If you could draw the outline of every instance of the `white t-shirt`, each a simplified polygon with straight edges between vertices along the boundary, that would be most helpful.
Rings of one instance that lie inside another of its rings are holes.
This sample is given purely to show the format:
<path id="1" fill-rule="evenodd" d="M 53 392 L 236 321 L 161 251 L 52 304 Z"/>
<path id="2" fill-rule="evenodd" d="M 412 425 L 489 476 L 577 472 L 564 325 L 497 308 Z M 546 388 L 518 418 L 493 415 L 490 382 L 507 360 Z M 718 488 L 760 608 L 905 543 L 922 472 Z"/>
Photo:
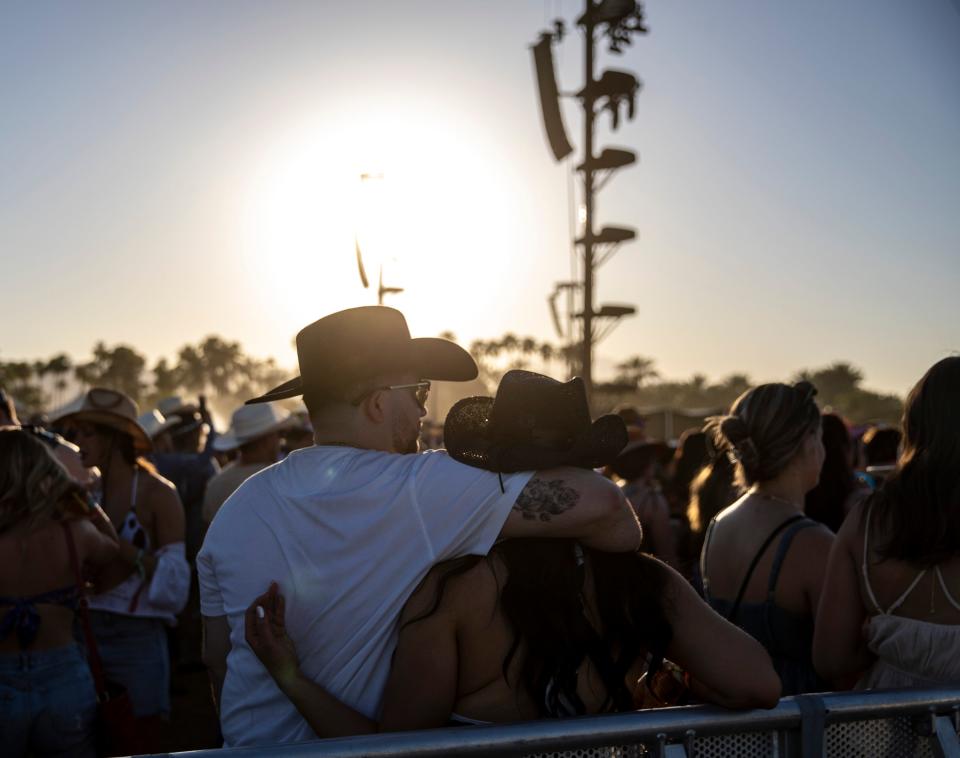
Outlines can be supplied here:
<path id="1" fill-rule="evenodd" d="M 227 747 L 284 743 L 317 738 L 244 641 L 244 611 L 275 580 L 286 600 L 286 623 L 305 675 L 347 704 L 371 718 L 378 716 L 397 636 L 397 621 L 406 600 L 434 563 L 466 554 L 487 554 L 531 473 L 503 475 L 504 493 L 496 474 L 457 463 L 443 452 L 403 455 L 339 447 L 321 446 L 295 451 L 284 460 L 248 478 L 224 503 L 210 527 L 197 560 L 203 615 L 229 617 L 231 644 L 221 702 L 221 728 Z"/>

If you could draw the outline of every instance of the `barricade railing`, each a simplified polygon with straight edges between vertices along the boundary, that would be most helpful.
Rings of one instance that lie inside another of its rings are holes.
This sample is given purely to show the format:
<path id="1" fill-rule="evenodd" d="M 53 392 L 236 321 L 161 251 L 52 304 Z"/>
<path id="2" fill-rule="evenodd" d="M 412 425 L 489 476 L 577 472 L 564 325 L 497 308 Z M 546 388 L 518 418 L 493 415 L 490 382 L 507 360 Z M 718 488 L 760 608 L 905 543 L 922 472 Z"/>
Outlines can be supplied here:
<path id="1" fill-rule="evenodd" d="M 784 698 L 771 710 L 732 711 L 712 706 L 690 706 L 566 719 L 359 736 L 276 746 L 190 752 L 190 758 L 243 758 L 250 756 L 305 758 L 436 758 L 440 756 L 514 756 L 528 758 L 630 758 L 647 755 L 668 758 L 740 758 L 903 757 L 960 758 L 960 688 L 829 693 Z"/>

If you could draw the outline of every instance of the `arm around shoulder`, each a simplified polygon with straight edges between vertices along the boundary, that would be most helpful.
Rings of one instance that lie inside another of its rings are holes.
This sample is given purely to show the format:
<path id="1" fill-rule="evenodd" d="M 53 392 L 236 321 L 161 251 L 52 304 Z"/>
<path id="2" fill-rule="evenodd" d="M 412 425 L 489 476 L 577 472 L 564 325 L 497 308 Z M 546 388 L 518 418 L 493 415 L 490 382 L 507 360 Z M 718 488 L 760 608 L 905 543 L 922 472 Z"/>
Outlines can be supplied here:
<path id="1" fill-rule="evenodd" d="M 618 486 L 593 471 L 575 468 L 558 468 L 538 472 L 529 480 L 515 502 L 501 533 L 504 538 L 532 537 L 553 538 L 557 537 L 578 539 L 589 547 L 610 552 L 624 552 L 639 549 L 642 539 L 642 532 L 634 512 Z"/>

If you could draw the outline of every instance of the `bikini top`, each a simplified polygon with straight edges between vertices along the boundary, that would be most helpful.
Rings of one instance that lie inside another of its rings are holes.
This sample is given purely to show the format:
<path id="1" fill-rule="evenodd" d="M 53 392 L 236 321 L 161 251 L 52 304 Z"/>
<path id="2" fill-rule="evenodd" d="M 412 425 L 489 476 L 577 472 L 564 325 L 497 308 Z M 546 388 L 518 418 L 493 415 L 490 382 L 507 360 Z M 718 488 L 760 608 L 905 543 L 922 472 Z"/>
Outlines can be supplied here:
<path id="1" fill-rule="evenodd" d="M 869 551 L 869 538 L 872 504 L 867 510 L 865 525 L 863 558 L 861 566 L 864 583 L 868 596 L 878 615 L 890 615 L 903 604 L 929 570 L 929 568 L 925 568 L 920 571 L 902 594 L 885 610 L 879 604 L 869 580 L 867 558 Z M 944 596 L 953 608 L 960 611 L 960 605 L 950 592 L 946 584 L 939 565 L 932 567 Z"/>
<path id="2" fill-rule="evenodd" d="M 130 507 L 121 524 L 116 527 L 119 538 L 131 543 L 135 547 L 146 551 L 150 551 L 150 541 L 148 533 L 139 520 L 136 509 L 137 496 L 138 492 L 139 467 L 134 467 L 131 489 Z"/>
<path id="3" fill-rule="evenodd" d="M 39 604 L 60 605 L 76 611 L 79 605 L 79 592 L 75 583 L 67 586 L 30 596 L 0 596 L 0 606 L 9 606 L 0 619 L 0 639 L 4 639 L 15 630 L 17 635 L 19 644 L 22 649 L 28 648 L 38 636 L 41 619 L 37 606 Z"/>

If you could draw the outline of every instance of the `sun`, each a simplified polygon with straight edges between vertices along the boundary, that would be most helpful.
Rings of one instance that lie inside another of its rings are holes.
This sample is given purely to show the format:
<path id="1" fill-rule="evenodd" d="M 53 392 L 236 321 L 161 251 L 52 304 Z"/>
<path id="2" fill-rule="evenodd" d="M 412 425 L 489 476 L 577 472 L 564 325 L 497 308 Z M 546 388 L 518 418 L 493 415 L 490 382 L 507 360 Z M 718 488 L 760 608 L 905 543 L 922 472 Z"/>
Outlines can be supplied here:
<path id="1" fill-rule="evenodd" d="M 517 238 L 519 220 L 511 206 L 511 169 L 491 157 L 495 149 L 482 134 L 467 134 L 451 113 L 395 110 L 352 120 L 317 120 L 276 135 L 269 143 L 251 176 L 244 218 L 243 259 L 249 285 L 259 293 L 260 306 L 293 331 L 317 317 L 344 307 L 375 303 L 381 271 L 384 286 L 403 289 L 384 300 L 405 312 L 411 325 L 436 332 L 450 327 L 436 318 L 439 308 L 458 313 L 461 325 L 471 299 L 500 276 L 517 252 L 503 241 Z M 370 288 L 362 288 L 354 246 L 359 243 Z M 482 333 L 483 306 L 477 303 L 475 321 L 473 333 Z"/>

